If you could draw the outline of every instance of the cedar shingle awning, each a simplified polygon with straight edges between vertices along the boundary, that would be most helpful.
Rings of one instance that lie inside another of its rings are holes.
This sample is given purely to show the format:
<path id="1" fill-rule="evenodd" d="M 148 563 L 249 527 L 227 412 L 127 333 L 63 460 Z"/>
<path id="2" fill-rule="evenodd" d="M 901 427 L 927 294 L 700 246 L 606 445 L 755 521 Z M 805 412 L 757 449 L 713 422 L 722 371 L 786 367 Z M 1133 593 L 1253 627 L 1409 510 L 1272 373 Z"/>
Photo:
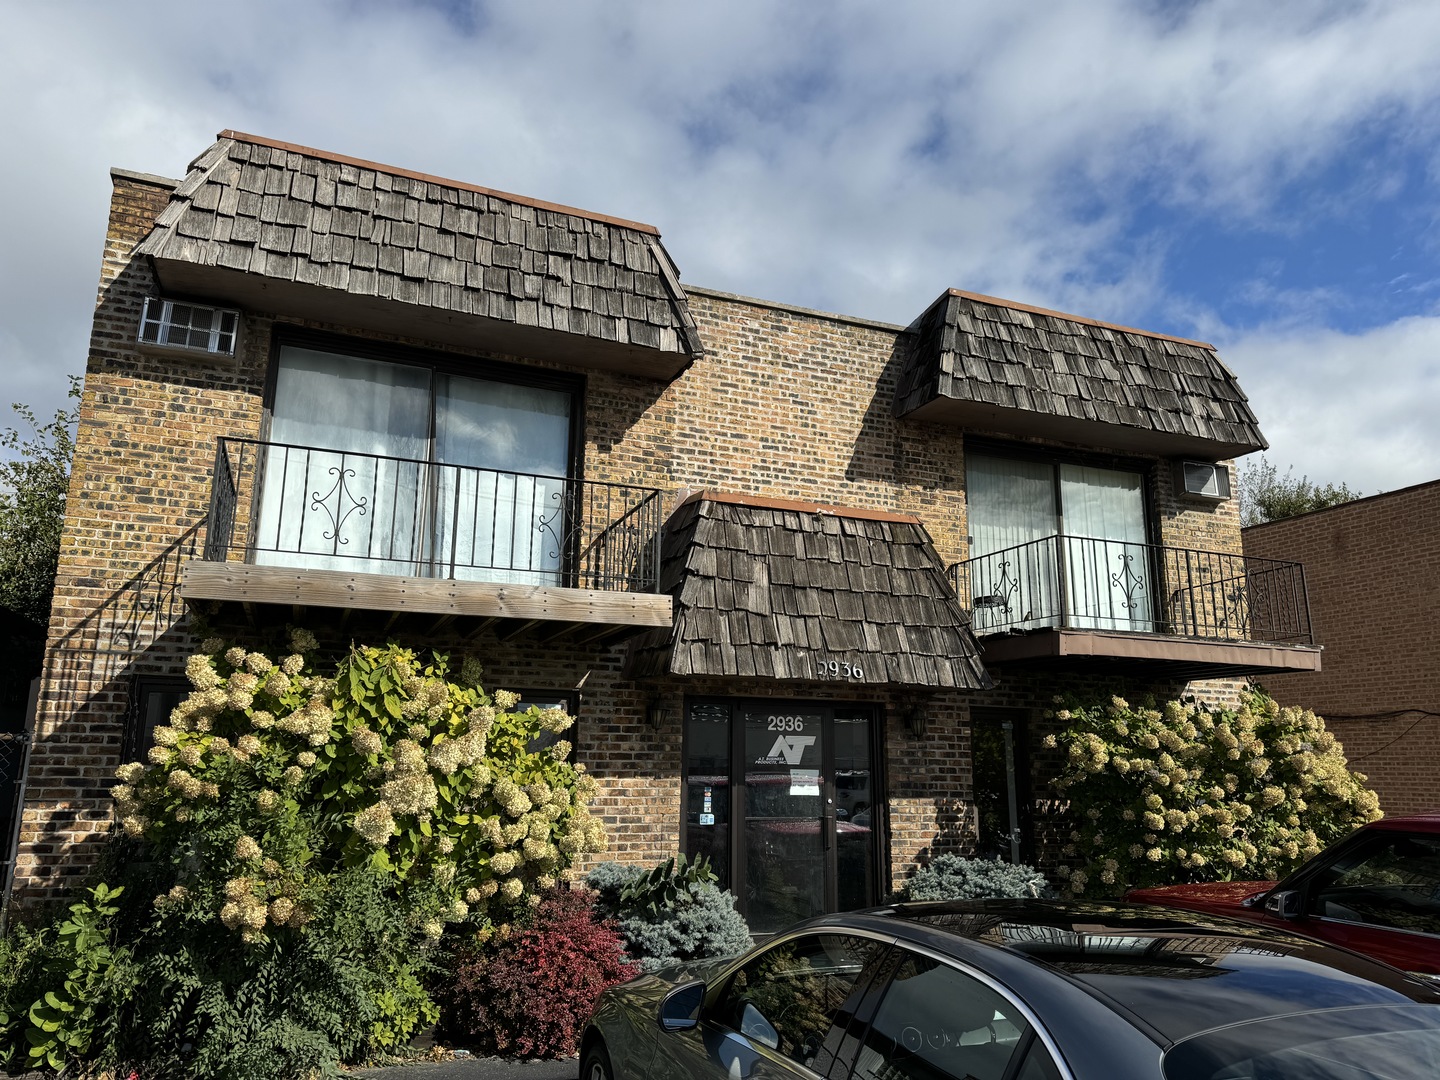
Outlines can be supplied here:
<path id="1" fill-rule="evenodd" d="M 1246 454 L 1268 446 L 1239 383 L 1209 344 L 1104 323 L 977 294 L 948 290 L 912 326 L 913 341 L 897 386 L 894 411 L 897 416 L 957 425 L 972 430 L 1046 438 L 1111 449 L 1216 460 Z"/>
<path id="2" fill-rule="evenodd" d="M 965 613 L 947 582 L 943 564 L 921 522 L 907 515 L 749 498 L 708 491 L 691 496 L 671 515 L 663 542 L 661 585 L 676 598 L 673 628 L 650 632 L 632 642 L 628 673 L 634 677 L 670 675 L 747 677 L 949 689 L 983 689 L 991 686 Z"/>
<path id="3" fill-rule="evenodd" d="M 227 130 L 195 161 L 137 253 L 150 256 L 165 291 L 248 309 L 662 378 L 673 378 L 703 351 L 677 272 L 652 226 Z"/>

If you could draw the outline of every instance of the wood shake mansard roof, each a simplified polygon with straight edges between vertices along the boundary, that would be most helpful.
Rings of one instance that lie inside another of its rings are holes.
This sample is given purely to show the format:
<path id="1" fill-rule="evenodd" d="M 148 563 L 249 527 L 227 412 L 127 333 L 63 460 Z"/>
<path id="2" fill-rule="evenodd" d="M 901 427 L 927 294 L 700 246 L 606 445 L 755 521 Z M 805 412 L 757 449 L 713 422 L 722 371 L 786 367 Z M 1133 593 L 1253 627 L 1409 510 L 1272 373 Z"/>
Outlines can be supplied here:
<path id="1" fill-rule="evenodd" d="M 661 586 L 675 598 L 675 626 L 636 638 L 630 653 L 630 675 L 750 676 L 794 680 L 836 679 L 853 683 L 908 685 L 936 689 L 987 688 L 993 684 L 981 663 L 968 618 L 948 585 L 941 561 L 923 525 L 913 516 L 759 499 L 706 491 L 691 496 L 672 514 L 663 540 Z"/>
<path id="2" fill-rule="evenodd" d="M 526 355 L 542 356 L 670 379 L 703 350 L 676 270 L 651 226 L 226 130 L 195 162 L 138 251 L 151 257 L 164 289 L 237 306 Z"/>
<path id="3" fill-rule="evenodd" d="M 896 389 L 896 415 L 1006 434 L 1038 436 L 1115 449 L 1214 459 L 1241 455 L 1268 447 L 1246 398 L 1235 377 L 1209 344 L 1109 324 L 972 293 L 949 289 L 912 326 L 912 345 Z"/>

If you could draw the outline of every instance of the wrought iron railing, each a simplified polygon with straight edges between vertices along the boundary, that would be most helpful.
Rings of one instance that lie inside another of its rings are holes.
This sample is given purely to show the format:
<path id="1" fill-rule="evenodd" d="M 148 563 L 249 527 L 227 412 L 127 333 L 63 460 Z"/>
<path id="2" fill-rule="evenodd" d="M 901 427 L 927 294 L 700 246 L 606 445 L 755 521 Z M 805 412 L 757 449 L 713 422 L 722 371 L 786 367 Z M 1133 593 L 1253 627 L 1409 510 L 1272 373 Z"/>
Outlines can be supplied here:
<path id="1" fill-rule="evenodd" d="M 653 488 L 489 469 L 451 463 L 227 437 L 218 439 L 204 559 L 213 561 L 242 560 L 260 564 L 629 592 L 659 592 L 660 533 L 663 522 L 663 493 Z"/>
<path id="2" fill-rule="evenodd" d="M 1016 632 L 1047 627 L 1096 629 L 1279 644 L 1314 644 L 1302 564 L 1232 554 L 1059 534 L 978 556 L 951 567 L 956 594 L 970 607 L 976 633 Z"/>

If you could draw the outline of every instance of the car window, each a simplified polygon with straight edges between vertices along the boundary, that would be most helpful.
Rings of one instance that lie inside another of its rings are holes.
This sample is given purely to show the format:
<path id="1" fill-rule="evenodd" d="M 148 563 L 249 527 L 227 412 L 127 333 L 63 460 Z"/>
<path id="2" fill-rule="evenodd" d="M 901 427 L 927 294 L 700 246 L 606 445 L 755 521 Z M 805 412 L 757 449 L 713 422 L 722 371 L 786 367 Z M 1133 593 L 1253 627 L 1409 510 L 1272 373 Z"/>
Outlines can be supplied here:
<path id="1" fill-rule="evenodd" d="M 828 1071 L 843 1031 L 833 1028 L 838 1017 L 848 1020 L 862 989 L 859 978 L 884 945 L 871 939 L 839 934 L 817 934 L 784 941 L 750 960 L 735 974 L 713 1010 L 713 1019 L 759 1045 L 765 1046 L 823 1075 Z"/>
<path id="2" fill-rule="evenodd" d="M 1017 1074 L 1016 1080 L 1061 1080 L 1061 1075 L 1049 1053 L 1038 1039 L 1033 1039 L 1024 1062 Z"/>
<path id="3" fill-rule="evenodd" d="M 1382 833 L 1376 842 L 1343 856 L 1324 872 L 1310 894 L 1306 912 L 1315 916 L 1440 935 L 1440 837 L 1422 834 Z"/>
<path id="4" fill-rule="evenodd" d="M 1029 1027 L 1014 1005 L 995 991 L 965 973 L 928 958 L 912 955 L 901 964 L 885 993 L 855 1064 L 851 1080 L 1002 1080 L 1011 1061 L 1024 1044 Z M 1043 1047 L 1037 1044 L 1021 1075 L 1027 1080 L 1046 1080 L 1056 1074 Z"/>

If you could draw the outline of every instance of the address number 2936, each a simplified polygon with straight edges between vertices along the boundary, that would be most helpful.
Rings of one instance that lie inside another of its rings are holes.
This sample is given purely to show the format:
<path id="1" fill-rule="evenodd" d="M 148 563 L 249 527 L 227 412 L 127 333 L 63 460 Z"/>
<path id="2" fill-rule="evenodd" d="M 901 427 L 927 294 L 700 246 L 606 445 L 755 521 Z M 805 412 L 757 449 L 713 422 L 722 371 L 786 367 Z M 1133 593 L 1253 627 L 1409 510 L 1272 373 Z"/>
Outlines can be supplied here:
<path id="1" fill-rule="evenodd" d="M 859 665 L 844 661 L 832 660 L 816 660 L 817 678 L 824 679 L 849 679 L 860 680 L 864 678 L 863 668 Z"/>

